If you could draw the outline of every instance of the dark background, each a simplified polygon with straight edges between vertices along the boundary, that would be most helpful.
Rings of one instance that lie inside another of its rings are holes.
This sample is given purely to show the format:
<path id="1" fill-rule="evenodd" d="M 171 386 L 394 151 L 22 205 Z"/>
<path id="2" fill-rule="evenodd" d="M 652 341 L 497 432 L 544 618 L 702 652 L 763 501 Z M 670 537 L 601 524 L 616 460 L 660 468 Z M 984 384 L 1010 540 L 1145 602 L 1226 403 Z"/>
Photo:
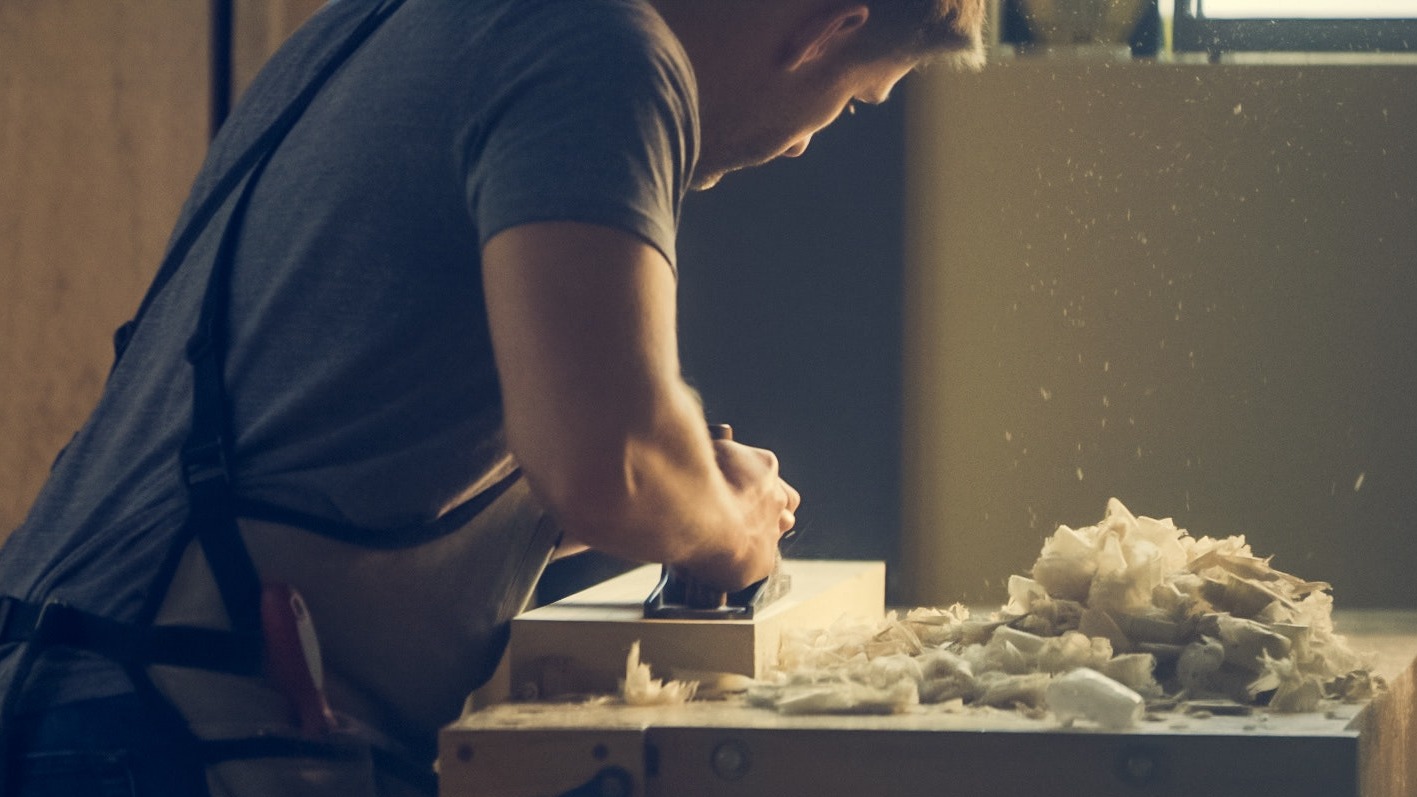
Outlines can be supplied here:
<path id="1" fill-rule="evenodd" d="M 803 493 L 797 536 L 786 549 L 791 557 L 887 560 L 889 574 L 897 571 L 900 521 L 900 464 L 904 163 L 904 110 L 910 77 L 890 103 L 861 109 L 815 137 L 806 155 L 728 176 L 717 188 L 688 197 L 679 239 L 681 347 L 686 378 L 702 393 L 709 421 L 732 424 L 737 440 L 777 452 L 785 478 Z M 624 564 L 593 554 L 552 565 L 542 589 L 543 601 L 623 568 Z"/>

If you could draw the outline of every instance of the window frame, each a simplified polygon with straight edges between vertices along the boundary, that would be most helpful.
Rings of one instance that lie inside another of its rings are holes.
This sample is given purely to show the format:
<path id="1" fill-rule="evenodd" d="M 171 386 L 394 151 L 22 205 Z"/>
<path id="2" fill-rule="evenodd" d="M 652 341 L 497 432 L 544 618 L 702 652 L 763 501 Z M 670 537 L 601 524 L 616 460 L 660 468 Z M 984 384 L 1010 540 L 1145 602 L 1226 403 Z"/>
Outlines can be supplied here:
<path id="1" fill-rule="evenodd" d="M 1206 52 L 1216 57 L 1225 52 L 1289 51 L 1296 52 L 1409 52 L 1417 50 L 1417 18 L 1363 19 L 1303 18 L 1213 18 L 1204 16 L 1204 0 L 1175 0 L 1172 28 L 1172 51 L 1177 52 Z"/>

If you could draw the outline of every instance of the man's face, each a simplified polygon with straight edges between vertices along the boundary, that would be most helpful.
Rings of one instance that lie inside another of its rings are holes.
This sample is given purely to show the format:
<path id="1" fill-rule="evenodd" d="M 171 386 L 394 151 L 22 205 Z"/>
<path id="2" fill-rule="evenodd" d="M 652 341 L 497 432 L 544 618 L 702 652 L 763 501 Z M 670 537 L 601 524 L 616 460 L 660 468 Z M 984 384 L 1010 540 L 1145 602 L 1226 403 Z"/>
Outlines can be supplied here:
<path id="1" fill-rule="evenodd" d="M 713 114 L 706 110 L 703 120 L 703 147 L 692 185 L 693 190 L 708 190 L 729 172 L 761 165 L 780 157 L 797 157 L 805 152 L 813 136 L 836 120 L 855 103 L 878 104 L 885 101 L 896 84 L 920 63 L 914 59 L 887 58 L 782 75 L 780 80 L 767 82 L 754 91 L 741 93 L 732 103 Z"/>

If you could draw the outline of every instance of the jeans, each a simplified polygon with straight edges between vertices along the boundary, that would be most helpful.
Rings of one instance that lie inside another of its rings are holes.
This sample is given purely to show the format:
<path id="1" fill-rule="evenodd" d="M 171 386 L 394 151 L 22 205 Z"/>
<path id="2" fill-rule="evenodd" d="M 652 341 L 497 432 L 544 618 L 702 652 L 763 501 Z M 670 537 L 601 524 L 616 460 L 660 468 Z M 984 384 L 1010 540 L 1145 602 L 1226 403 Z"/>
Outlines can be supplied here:
<path id="1" fill-rule="evenodd" d="M 173 727 L 171 720 L 152 711 L 134 694 L 66 704 L 19 717 L 8 731 L 10 748 L 5 796 L 14 797 L 207 797 L 205 771 L 182 731 Z"/>

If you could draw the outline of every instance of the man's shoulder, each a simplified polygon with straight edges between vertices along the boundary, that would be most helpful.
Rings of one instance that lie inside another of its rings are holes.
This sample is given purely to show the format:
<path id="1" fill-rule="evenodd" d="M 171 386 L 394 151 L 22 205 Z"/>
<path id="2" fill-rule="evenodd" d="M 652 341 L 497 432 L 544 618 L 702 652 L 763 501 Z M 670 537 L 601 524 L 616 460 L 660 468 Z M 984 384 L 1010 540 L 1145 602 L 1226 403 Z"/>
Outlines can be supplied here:
<path id="1" fill-rule="evenodd" d="M 648 63 L 677 70 L 690 71 L 687 58 L 680 44 L 666 23 L 646 0 L 491 0 L 498 8 L 490 41 L 536 54 L 603 62 L 608 66 Z"/>
<path id="2" fill-rule="evenodd" d="M 667 32 L 667 27 L 648 0 L 486 0 L 486 4 L 497 18 L 515 23 L 526 20 L 564 30 L 582 28 L 598 33 L 611 33 L 622 32 L 634 35 L 640 34 L 654 36 Z"/>
<path id="3" fill-rule="evenodd" d="M 697 104 L 697 80 L 685 50 L 666 22 L 646 0 L 486 0 L 504 10 L 479 30 L 479 38 L 490 48 L 480 65 L 491 89 L 516 95 L 531 85 L 549 82 L 572 93 L 568 101 L 606 102 L 610 96 L 632 96 L 638 102 L 665 97 L 690 126 Z"/>

